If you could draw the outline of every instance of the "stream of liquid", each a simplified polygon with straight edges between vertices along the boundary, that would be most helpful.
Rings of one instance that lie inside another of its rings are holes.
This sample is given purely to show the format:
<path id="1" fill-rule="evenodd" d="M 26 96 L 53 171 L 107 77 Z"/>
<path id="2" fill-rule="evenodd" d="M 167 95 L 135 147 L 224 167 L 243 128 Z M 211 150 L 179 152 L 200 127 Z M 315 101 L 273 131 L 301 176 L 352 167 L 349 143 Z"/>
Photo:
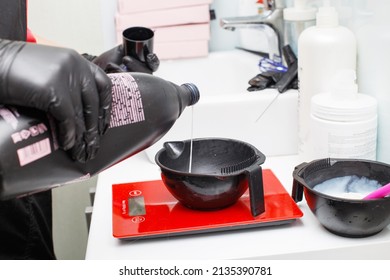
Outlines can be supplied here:
<path id="1" fill-rule="evenodd" d="M 193 134 L 194 112 L 194 106 L 192 106 L 191 111 L 192 109 L 191 116 L 191 123 L 190 127 L 191 131 L 190 136 L 190 148 L 189 165 L 189 173 L 193 172 L 192 171 L 192 165 L 193 149 Z"/>

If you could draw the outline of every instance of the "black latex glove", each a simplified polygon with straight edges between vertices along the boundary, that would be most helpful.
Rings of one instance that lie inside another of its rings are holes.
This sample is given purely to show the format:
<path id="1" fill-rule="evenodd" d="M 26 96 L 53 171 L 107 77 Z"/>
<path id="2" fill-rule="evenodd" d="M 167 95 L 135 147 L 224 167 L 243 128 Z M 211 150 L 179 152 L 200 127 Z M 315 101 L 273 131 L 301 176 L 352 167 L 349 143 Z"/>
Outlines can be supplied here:
<path id="1" fill-rule="evenodd" d="M 92 59 L 92 62 L 99 66 L 101 68 L 107 73 L 130 72 L 141 72 L 151 74 L 157 70 L 159 66 L 160 62 L 156 54 L 152 53 L 148 54 L 146 58 L 146 62 L 144 63 L 140 61 L 129 56 L 125 56 L 122 44 L 115 47 Z"/>
<path id="2" fill-rule="evenodd" d="M 111 82 L 108 76 L 98 67 L 85 59 L 73 50 L 69 49 L 5 40 L 0 40 L 0 104 L 15 105 L 35 108 L 49 113 L 54 119 L 57 126 L 56 130 L 60 147 L 71 152 L 72 157 L 76 160 L 83 162 L 94 157 L 99 147 L 99 137 L 109 125 L 111 106 Z"/>

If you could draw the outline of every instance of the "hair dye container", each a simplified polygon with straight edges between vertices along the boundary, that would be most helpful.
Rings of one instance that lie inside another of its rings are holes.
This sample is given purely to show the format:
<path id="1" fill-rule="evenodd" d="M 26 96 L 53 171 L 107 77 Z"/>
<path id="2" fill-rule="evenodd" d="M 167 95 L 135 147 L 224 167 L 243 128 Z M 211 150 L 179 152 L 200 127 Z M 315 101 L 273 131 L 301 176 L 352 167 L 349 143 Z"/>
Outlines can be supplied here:
<path id="1" fill-rule="evenodd" d="M 7 199 L 21 196 L 45 190 L 72 182 L 89 178 L 117 163 L 145 149 L 160 139 L 172 126 L 186 107 L 195 104 L 199 99 L 199 92 L 196 86 L 192 84 L 186 84 L 179 86 L 155 76 L 141 73 L 121 73 L 108 75 L 112 81 L 112 106 L 110 126 L 106 133 L 101 137 L 100 148 L 95 158 L 85 163 L 74 162 L 66 151 L 58 148 L 54 127 L 45 113 L 30 108 L 0 106 L 0 199 Z"/>

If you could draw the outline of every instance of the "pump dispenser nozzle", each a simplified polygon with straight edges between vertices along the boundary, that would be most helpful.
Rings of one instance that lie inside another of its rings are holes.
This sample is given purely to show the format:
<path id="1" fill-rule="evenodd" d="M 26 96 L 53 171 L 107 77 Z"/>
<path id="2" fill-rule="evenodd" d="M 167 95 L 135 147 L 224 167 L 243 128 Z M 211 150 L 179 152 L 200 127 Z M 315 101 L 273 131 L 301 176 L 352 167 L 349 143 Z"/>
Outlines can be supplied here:
<path id="1" fill-rule="evenodd" d="M 323 2 L 323 6 L 318 9 L 318 12 L 316 16 L 316 23 L 317 27 L 335 27 L 339 25 L 338 13 L 337 12 L 335 8 L 330 5 L 330 1 L 328 0 L 324 0 Z"/>
<path id="2" fill-rule="evenodd" d="M 316 8 L 310 7 L 307 6 L 307 0 L 294 0 L 294 6 L 289 8 L 284 8 L 283 13 L 284 20 L 289 21 L 298 21 L 296 22 L 302 21 L 306 21 L 315 20 L 316 16 Z"/>

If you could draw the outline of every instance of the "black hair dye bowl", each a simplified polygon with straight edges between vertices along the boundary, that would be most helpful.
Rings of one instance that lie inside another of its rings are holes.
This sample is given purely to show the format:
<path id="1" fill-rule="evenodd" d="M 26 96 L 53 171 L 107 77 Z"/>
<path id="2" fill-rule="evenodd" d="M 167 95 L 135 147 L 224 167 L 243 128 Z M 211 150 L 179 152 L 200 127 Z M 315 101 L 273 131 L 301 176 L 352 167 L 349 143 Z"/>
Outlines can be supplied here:
<path id="1" fill-rule="evenodd" d="M 174 197 L 186 207 L 197 210 L 215 210 L 227 207 L 235 203 L 242 196 L 249 186 L 250 192 L 252 214 L 256 216 L 264 211 L 264 204 L 262 174 L 261 164 L 265 162 L 265 156 L 253 146 L 244 142 L 232 139 L 216 138 L 204 138 L 197 139 L 164 143 L 164 147 L 156 154 L 155 159 L 156 163 L 160 167 L 162 180 L 169 191 Z M 257 191 L 251 192 L 257 188 Z"/>
<path id="2" fill-rule="evenodd" d="M 323 159 L 315 160 L 309 163 L 303 163 L 295 168 L 293 175 L 294 180 L 292 194 L 293 199 L 297 202 L 302 200 L 304 194 L 307 203 L 311 211 L 321 224 L 329 231 L 337 235 L 347 237 L 365 237 L 374 235 L 380 232 L 390 224 L 390 197 L 368 200 L 331 195 L 316 190 L 317 185 L 331 179 L 346 176 L 356 176 L 378 181 L 381 186 L 390 182 L 390 165 L 374 161 L 349 159 L 329 159 Z"/>

